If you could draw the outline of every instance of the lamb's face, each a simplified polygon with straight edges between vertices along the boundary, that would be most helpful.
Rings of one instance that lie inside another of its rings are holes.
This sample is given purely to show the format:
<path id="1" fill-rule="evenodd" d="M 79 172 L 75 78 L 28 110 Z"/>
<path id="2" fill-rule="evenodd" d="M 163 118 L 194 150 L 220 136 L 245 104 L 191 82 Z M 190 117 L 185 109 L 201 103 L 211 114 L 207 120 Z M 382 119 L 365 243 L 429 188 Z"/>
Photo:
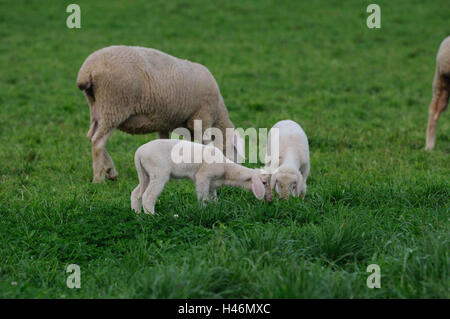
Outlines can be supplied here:
<path id="1" fill-rule="evenodd" d="M 272 190 L 270 186 L 270 175 L 262 175 L 261 178 L 263 184 L 265 188 L 265 199 L 267 202 L 271 202 L 273 198 L 272 194 Z"/>
<path id="2" fill-rule="evenodd" d="M 271 184 L 274 186 L 275 190 L 281 199 L 287 199 L 291 195 L 295 197 L 298 196 L 297 187 L 301 182 L 301 176 L 298 172 L 292 171 L 286 171 L 282 172 L 278 172 L 273 175 L 272 178 L 273 179 Z"/>
<path id="3" fill-rule="evenodd" d="M 267 202 L 273 201 L 272 200 L 272 191 L 270 185 L 270 179 L 269 175 L 255 174 L 246 180 L 247 186 L 244 188 L 251 189 L 254 195 L 261 201 L 264 197 Z"/>

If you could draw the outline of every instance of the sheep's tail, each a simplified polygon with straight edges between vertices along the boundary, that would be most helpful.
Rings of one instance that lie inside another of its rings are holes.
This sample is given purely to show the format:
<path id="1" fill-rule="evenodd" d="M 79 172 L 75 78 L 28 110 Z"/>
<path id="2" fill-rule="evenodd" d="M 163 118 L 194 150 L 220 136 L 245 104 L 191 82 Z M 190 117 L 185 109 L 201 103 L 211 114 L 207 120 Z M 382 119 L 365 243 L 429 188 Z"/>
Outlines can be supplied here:
<path id="1" fill-rule="evenodd" d="M 138 198 L 142 198 L 143 193 L 144 193 L 148 186 L 150 181 L 150 178 L 143 166 L 139 155 L 137 154 L 136 153 L 135 160 L 135 166 L 138 174 L 139 184 L 139 191 Z"/>
<path id="2" fill-rule="evenodd" d="M 77 83 L 78 88 L 83 91 L 84 91 L 87 96 L 91 101 L 95 101 L 94 86 L 92 75 L 92 74 L 89 67 L 88 67 L 85 62 L 81 68 L 78 74 Z"/>

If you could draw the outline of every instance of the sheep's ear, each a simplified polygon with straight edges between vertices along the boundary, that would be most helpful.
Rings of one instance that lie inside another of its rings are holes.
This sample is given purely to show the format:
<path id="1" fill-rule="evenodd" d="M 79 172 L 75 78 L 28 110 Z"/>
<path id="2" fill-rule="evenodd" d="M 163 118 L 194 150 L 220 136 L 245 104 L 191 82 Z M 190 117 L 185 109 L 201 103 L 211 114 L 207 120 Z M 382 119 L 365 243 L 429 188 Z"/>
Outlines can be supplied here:
<path id="1" fill-rule="evenodd" d="M 265 188 L 261 180 L 258 176 L 253 176 L 251 180 L 252 182 L 252 191 L 255 196 L 260 200 L 261 200 L 264 198 L 265 194 Z"/>
<path id="2" fill-rule="evenodd" d="M 236 151 L 238 157 L 237 160 L 238 163 L 243 163 L 245 160 L 245 149 L 244 140 L 236 133 L 234 133 L 233 140 L 233 144 Z"/>

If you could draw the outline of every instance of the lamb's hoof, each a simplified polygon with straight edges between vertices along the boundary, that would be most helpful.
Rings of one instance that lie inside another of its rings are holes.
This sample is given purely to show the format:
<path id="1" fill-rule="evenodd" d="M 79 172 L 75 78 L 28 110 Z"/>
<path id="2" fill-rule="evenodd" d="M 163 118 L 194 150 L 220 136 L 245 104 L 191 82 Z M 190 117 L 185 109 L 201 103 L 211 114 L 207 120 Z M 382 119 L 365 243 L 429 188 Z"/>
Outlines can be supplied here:
<path id="1" fill-rule="evenodd" d="M 140 206 L 136 206 L 132 205 L 131 208 L 136 214 L 140 214 L 141 212 L 141 208 Z"/>
<path id="2" fill-rule="evenodd" d="M 112 180 L 113 180 L 117 179 L 118 175 L 118 173 L 115 168 L 110 168 L 106 169 L 106 175 L 107 179 Z"/>
<path id="3" fill-rule="evenodd" d="M 148 215 L 155 215 L 155 212 L 150 210 L 148 210 L 144 208 L 144 213 Z"/>

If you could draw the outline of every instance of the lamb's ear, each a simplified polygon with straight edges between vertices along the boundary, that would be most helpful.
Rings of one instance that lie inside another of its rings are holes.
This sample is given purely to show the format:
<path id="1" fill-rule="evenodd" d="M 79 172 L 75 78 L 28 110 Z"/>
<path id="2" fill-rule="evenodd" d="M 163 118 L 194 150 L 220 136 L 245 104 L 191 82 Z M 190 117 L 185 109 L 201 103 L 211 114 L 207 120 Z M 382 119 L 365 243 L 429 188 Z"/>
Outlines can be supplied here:
<path id="1" fill-rule="evenodd" d="M 252 191 L 255 196 L 260 200 L 261 200 L 264 198 L 265 194 L 265 188 L 261 180 L 262 179 L 257 176 L 253 176 L 251 180 L 252 182 Z"/>
<path id="2" fill-rule="evenodd" d="M 242 163 L 245 162 L 245 148 L 244 141 L 235 131 L 233 138 L 233 145 L 236 151 L 238 157 L 237 160 L 238 163 Z"/>
<path id="3" fill-rule="evenodd" d="M 297 172 L 297 182 L 295 192 L 296 194 L 295 198 L 296 197 L 300 196 L 301 186 L 303 182 L 303 178 L 302 174 L 298 171 Z"/>

